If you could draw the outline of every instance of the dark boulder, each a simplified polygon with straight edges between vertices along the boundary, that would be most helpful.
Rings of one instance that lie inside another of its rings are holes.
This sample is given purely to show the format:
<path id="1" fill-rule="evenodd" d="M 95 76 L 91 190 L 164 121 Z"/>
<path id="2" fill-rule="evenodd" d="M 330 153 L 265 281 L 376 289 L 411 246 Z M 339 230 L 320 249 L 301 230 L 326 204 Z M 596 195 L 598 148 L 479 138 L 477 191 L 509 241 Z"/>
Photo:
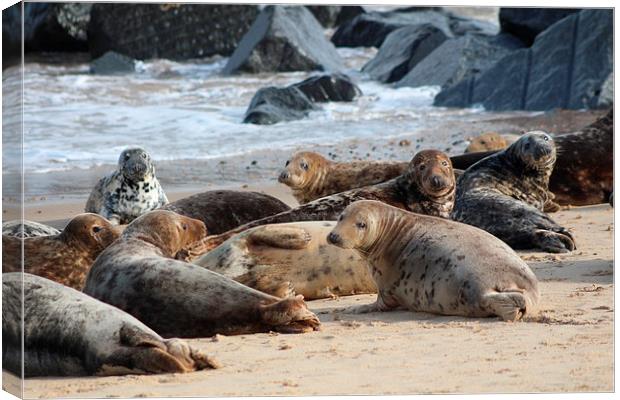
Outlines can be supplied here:
<path id="1" fill-rule="evenodd" d="M 347 102 L 351 101 L 362 94 L 361 90 L 345 75 L 341 74 L 334 74 L 332 75 L 322 75 L 311 77 L 301 82 L 291 85 L 301 90 L 312 102 Z"/>
<path id="2" fill-rule="evenodd" d="M 509 54 L 479 76 L 464 80 L 458 84 L 439 93 L 435 99 L 435 105 L 444 106 L 464 107 L 480 103 L 488 110 L 550 110 L 556 108 L 575 109 L 596 108 L 604 83 L 613 69 L 613 11 L 603 9 L 592 9 L 573 14 L 558 22 L 539 35 L 531 48 L 522 49 Z"/>
<path id="3" fill-rule="evenodd" d="M 98 3 L 93 5 L 91 13 L 91 21 L 88 32 L 90 51 L 94 59 L 109 51 L 115 51 L 140 60 L 159 58 L 178 60 L 211 56 L 217 54 L 227 56 L 231 54 L 258 14 L 258 7 L 251 5 L 173 4 L 146 4 L 114 3 L 104 4 Z"/>
<path id="4" fill-rule="evenodd" d="M 245 116 L 243 122 L 248 123 L 264 125 L 274 124 L 279 122 L 296 120 L 304 118 L 310 111 L 318 109 L 308 97 L 298 88 L 293 86 L 283 88 L 271 87 L 262 88 L 258 90 L 252 99 Z"/>
<path id="5" fill-rule="evenodd" d="M 361 14 L 363 14 L 367 11 L 361 6 L 353 5 L 355 6 L 350 6 L 341 6 L 341 10 L 336 19 L 335 26 L 339 26 L 344 23 L 347 22 Z"/>
<path id="6" fill-rule="evenodd" d="M 299 6 L 268 6 L 263 9 L 237 47 L 223 70 L 224 75 L 240 71 L 253 72 L 272 72 L 322 70 L 334 72 L 340 71 L 343 67 L 342 61 L 334 46 L 326 39 L 323 33 L 323 29 L 307 8 Z"/>
<path id="7" fill-rule="evenodd" d="M 479 74 L 495 64 L 500 59 L 523 46 L 522 42 L 508 35 L 486 36 L 469 34 L 464 36 L 446 40 L 413 68 L 400 80 L 396 83 L 396 87 L 414 87 L 432 85 L 438 85 L 443 88 L 448 87 L 468 78 Z"/>
<path id="8" fill-rule="evenodd" d="M 384 41 L 375 57 L 362 67 L 362 71 L 368 73 L 370 77 L 384 83 L 391 83 L 399 80 L 428 55 L 444 42 L 447 38 L 444 32 L 430 24 L 425 24 L 421 25 L 413 25 L 400 28 L 390 33 Z"/>
<path id="9" fill-rule="evenodd" d="M 306 5 L 308 9 L 323 27 L 328 28 L 335 26 L 339 14 L 340 14 L 342 7 L 340 6 L 333 6 L 311 5 Z"/>
<path id="10" fill-rule="evenodd" d="M 128 73 L 135 72 L 135 60 L 124 55 L 114 52 L 108 52 L 99 58 L 92 61 L 90 65 L 90 72 L 95 74 L 104 75 Z"/>
<path id="11" fill-rule="evenodd" d="M 519 38 L 529 46 L 533 43 L 537 35 L 558 21 L 574 13 L 581 11 L 580 9 L 558 8 L 500 8 L 499 17 L 500 25 L 502 32 L 509 33 Z"/>

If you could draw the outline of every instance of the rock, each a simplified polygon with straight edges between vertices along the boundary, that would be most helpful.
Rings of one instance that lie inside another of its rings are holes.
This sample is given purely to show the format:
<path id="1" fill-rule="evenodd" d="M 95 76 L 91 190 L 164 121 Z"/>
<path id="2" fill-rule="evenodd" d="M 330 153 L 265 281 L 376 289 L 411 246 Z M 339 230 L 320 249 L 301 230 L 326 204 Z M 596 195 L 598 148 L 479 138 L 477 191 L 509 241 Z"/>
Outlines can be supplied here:
<path id="1" fill-rule="evenodd" d="M 502 32 L 510 33 L 523 41 L 528 46 L 532 45 L 537 35 L 558 21 L 574 13 L 581 11 L 580 9 L 558 8 L 500 8 L 499 19 Z"/>
<path id="2" fill-rule="evenodd" d="M 387 36 L 393 31 L 397 29 L 412 25 L 431 24 L 443 32 L 447 36 L 451 37 L 452 35 L 449 24 L 450 18 L 443 13 L 436 11 L 411 11 L 407 12 L 373 12 L 361 14 L 349 21 L 339 26 L 330 40 L 337 46 L 342 47 L 380 47 Z"/>
<path id="3" fill-rule="evenodd" d="M 399 80 L 429 54 L 445 41 L 447 37 L 443 31 L 429 24 L 407 26 L 394 30 L 387 36 L 375 57 L 366 64 L 361 70 L 367 73 L 374 79 L 384 83 L 391 83 Z"/>
<path id="4" fill-rule="evenodd" d="M 340 14 L 342 7 L 340 6 L 330 6 L 312 5 L 308 5 L 304 7 L 306 7 L 313 15 L 316 19 L 323 27 L 328 28 L 335 26 L 339 14 Z"/>
<path id="5" fill-rule="evenodd" d="M 597 108 L 605 108 L 609 107 L 613 104 L 614 96 L 614 74 L 615 73 L 611 72 L 603 84 L 601 89 L 600 94 L 597 105 Z"/>
<path id="6" fill-rule="evenodd" d="M 362 93 L 358 86 L 353 83 L 346 75 L 340 74 L 335 74 L 331 75 L 323 75 L 311 77 L 301 82 L 291 85 L 301 90 L 312 102 L 348 102 L 361 95 Z"/>
<path id="7" fill-rule="evenodd" d="M 258 7 L 251 5 L 177 4 L 173 3 L 162 4 L 97 3 L 92 5 L 91 20 L 88 31 L 90 51 L 93 58 L 99 57 L 108 51 L 115 51 L 140 60 L 159 58 L 178 60 L 211 56 L 216 54 L 227 56 L 231 54 L 258 14 Z"/>
<path id="8" fill-rule="evenodd" d="M 262 88 L 258 90 L 252 99 L 245 116 L 243 122 L 248 123 L 264 125 L 274 124 L 279 122 L 296 120 L 304 118 L 310 111 L 318 109 L 306 95 L 298 88 L 290 86 L 284 88 L 270 87 Z"/>
<path id="9" fill-rule="evenodd" d="M 99 58 L 92 61 L 90 65 L 90 72 L 95 74 L 104 75 L 112 74 L 131 73 L 135 72 L 135 60 L 122 54 L 110 51 Z"/>
<path id="10" fill-rule="evenodd" d="M 337 72 L 343 69 L 342 61 L 334 46 L 324 37 L 323 29 L 307 8 L 298 6 L 274 6 L 270 5 L 263 9 L 237 47 L 223 70 L 224 75 L 240 71 L 253 72 L 272 72 L 322 70 Z"/>
<path id="11" fill-rule="evenodd" d="M 490 36 L 499 34 L 499 26 L 490 22 L 468 18 L 451 13 L 447 13 L 450 18 L 450 28 L 453 34 L 457 36 L 468 34 L 478 34 Z"/>
<path id="12" fill-rule="evenodd" d="M 492 66 L 499 60 L 522 46 L 520 41 L 507 35 L 501 35 L 493 37 L 468 34 L 467 35 L 447 40 L 438 47 L 413 68 L 400 80 L 396 83 L 396 87 L 414 87 L 432 85 L 438 85 L 444 88 L 448 87 L 460 81 L 476 75 Z"/>
<path id="13" fill-rule="evenodd" d="M 336 19 L 335 26 L 339 26 L 344 23 L 349 21 L 355 17 L 366 12 L 362 6 L 350 6 L 341 6 L 341 10 Z"/>
<path id="14" fill-rule="evenodd" d="M 570 15 L 539 34 L 531 48 L 521 49 L 509 54 L 479 76 L 471 77 L 450 88 L 444 90 L 436 96 L 434 104 L 440 106 L 465 107 L 476 104 L 481 104 L 488 110 L 533 110 L 542 111 L 556 108 L 577 109 L 597 107 L 603 84 L 613 69 L 613 14 L 611 10 L 601 9 L 591 9 Z"/>

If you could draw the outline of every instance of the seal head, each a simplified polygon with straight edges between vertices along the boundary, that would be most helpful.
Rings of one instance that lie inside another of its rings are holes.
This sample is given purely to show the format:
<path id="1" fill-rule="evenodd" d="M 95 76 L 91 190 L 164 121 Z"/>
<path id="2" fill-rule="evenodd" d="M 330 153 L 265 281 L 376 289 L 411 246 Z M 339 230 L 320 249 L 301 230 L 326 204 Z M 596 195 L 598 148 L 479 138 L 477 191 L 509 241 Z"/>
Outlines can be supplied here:
<path id="1" fill-rule="evenodd" d="M 278 178 L 278 182 L 285 184 L 294 190 L 304 190 L 314 183 L 320 181 L 317 177 L 324 171 L 329 161 L 317 153 L 309 152 L 297 152 L 285 163 L 285 167 L 281 172 Z"/>
<path id="2" fill-rule="evenodd" d="M 135 148 L 130 148 L 123 151 L 119 157 L 118 163 L 118 167 L 124 178 L 129 181 L 136 182 L 142 181 L 149 177 L 155 176 L 155 167 L 149 154 L 142 148 L 137 147 Z"/>

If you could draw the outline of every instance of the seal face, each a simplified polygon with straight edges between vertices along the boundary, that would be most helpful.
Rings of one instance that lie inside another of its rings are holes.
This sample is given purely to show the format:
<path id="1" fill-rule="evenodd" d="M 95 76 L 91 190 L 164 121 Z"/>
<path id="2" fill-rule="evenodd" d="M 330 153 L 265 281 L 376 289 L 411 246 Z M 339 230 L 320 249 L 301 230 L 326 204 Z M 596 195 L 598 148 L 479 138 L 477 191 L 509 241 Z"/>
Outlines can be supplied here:
<path id="1" fill-rule="evenodd" d="M 235 234 L 256 226 L 278 223 L 309 221 L 335 220 L 348 205 L 355 201 L 367 199 L 380 201 L 408 211 L 448 218 L 454 204 L 455 179 L 450 160 L 446 154 L 436 150 L 425 150 L 417 153 L 409 164 L 405 173 L 389 181 L 379 184 L 351 190 L 318 199 L 285 212 L 251 222 L 222 234 L 210 236 L 192 248 L 188 258 L 192 259 L 216 247 Z"/>
<path id="2" fill-rule="evenodd" d="M 155 210 L 136 219 L 126 228 L 121 237 L 98 257 L 89 272 L 84 293 L 128 312 L 165 337 L 203 337 L 218 334 L 234 334 L 260 332 L 275 330 L 299 333 L 318 328 L 320 324 L 318 318 L 307 309 L 302 296 L 284 299 L 277 298 L 247 287 L 230 279 L 201 267 L 172 259 L 175 254 L 193 242 L 205 236 L 206 230 L 203 222 L 163 210 Z"/>
<path id="3" fill-rule="evenodd" d="M 555 146 L 552 138 L 544 132 L 536 131 L 526 134 L 505 150 L 487 157 L 468 168 L 458 182 L 456 201 L 452 215 L 454 220 L 476 226 L 491 233 L 517 249 L 537 248 L 549 252 L 566 252 L 576 249 L 572 235 L 543 212 L 544 208 L 552 201 L 553 196 L 548 190 L 548 184 L 556 158 Z"/>
<path id="4" fill-rule="evenodd" d="M 535 275 L 512 249 L 495 237 L 475 227 L 439 218 L 410 213 L 376 201 L 359 201 L 347 207 L 340 217 L 337 225 L 327 237 L 328 242 L 344 249 L 355 249 L 368 261 L 378 289 L 378 299 L 373 304 L 350 308 L 348 312 L 362 312 L 385 311 L 398 308 L 448 315 L 475 317 L 497 316 L 505 320 L 516 320 L 526 313 L 532 313 L 539 300 L 538 284 Z"/>
<path id="5" fill-rule="evenodd" d="M 253 228 L 234 236 L 216 248 L 192 262 L 255 289 L 279 297 L 285 297 L 291 290 L 309 300 L 331 297 L 364 293 L 376 293 L 376 287 L 368 270 L 367 262 L 356 251 L 340 249 L 327 244 L 326 237 L 336 223 L 332 221 L 311 221 L 305 222 L 266 225 Z"/>
<path id="6" fill-rule="evenodd" d="M 275 197 L 260 193 L 228 190 L 216 190 L 196 194 L 170 203 L 161 208 L 186 216 L 203 221 L 207 228 L 209 234 L 218 234 L 235 228 L 243 224 L 285 211 L 291 208 Z"/>
<path id="7" fill-rule="evenodd" d="M 117 170 L 100 180 L 92 191 L 86 204 L 85 211 L 100 214 L 115 224 L 126 224 L 143 214 L 167 204 L 168 200 L 155 175 L 155 167 L 149 154 L 143 148 L 131 148 L 123 151 L 119 158 Z"/>
<path id="8" fill-rule="evenodd" d="M 188 372 L 217 366 L 214 360 L 179 339 L 166 340 L 136 319 L 124 312 L 75 290 L 43 278 L 26 273 L 7 273 L 2 276 L 3 294 L 2 321 L 3 345 L 3 367 L 21 377 L 22 359 L 22 315 L 24 320 L 23 329 L 24 349 L 23 356 L 25 377 L 140 374 Z"/>
<path id="9" fill-rule="evenodd" d="M 33 221 L 25 220 L 13 220 L 2 223 L 2 234 L 4 235 L 25 238 L 39 236 L 57 235 L 61 232 L 59 230 L 50 226 Z"/>
<path id="10" fill-rule="evenodd" d="M 405 173 L 408 163 L 396 162 L 384 162 L 362 161 L 335 163 L 317 153 L 304 151 L 295 153 L 292 158 L 286 161 L 285 167 L 279 175 L 278 180 L 292 189 L 293 195 L 301 205 L 323 197 L 353 189 L 384 182 Z"/>
<path id="11" fill-rule="evenodd" d="M 98 255 L 120 235 L 120 229 L 99 215 L 87 213 L 79 215 L 73 218 L 60 234 L 25 238 L 12 237 L 3 234 L 2 242 L 3 272 L 22 272 L 22 242 L 24 252 L 23 263 L 23 271 L 29 273 L 41 276 L 70 287 L 81 290 L 84 284 L 88 270 Z"/>

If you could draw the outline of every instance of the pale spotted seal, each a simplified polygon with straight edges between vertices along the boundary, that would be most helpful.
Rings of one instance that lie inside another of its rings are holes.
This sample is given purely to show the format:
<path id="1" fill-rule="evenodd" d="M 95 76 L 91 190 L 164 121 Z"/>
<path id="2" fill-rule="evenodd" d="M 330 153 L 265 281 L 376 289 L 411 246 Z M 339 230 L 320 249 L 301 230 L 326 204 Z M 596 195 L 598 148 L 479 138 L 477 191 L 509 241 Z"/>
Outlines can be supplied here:
<path id="1" fill-rule="evenodd" d="M 3 367 L 21 377 L 23 363 L 25 377 L 48 376 L 117 375 L 128 374 L 177 373 L 217 367 L 216 362 L 179 339 L 164 339 L 131 315 L 73 289 L 31 274 L 10 273 L 2 275 L 2 315 Z M 22 352 L 22 332 L 24 348 Z"/>
<path id="2" fill-rule="evenodd" d="M 345 249 L 355 249 L 368 260 L 378 291 L 376 303 L 350 308 L 346 311 L 358 313 L 390 310 L 397 308 L 448 315 L 475 317 L 497 316 L 504 320 L 510 321 L 518 319 L 526 313 L 533 313 L 539 301 L 538 283 L 536 277 L 525 262 L 506 244 L 486 232 L 471 226 L 444 219 L 407 212 L 376 201 L 360 201 L 349 206 L 342 214 L 337 225 L 327 238 L 328 242 Z"/>
<path id="3" fill-rule="evenodd" d="M 448 218 L 453 207 L 455 187 L 455 176 L 449 158 L 445 153 L 435 150 L 424 150 L 417 153 L 409 164 L 406 172 L 398 177 L 383 183 L 356 189 L 318 199 L 284 212 L 248 223 L 220 235 L 210 236 L 193 247 L 187 256 L 190 260 L 216 247 L 234 235 L 255 226 L 278 223 L 320 220 L 335 220 L 345 207 L 354 201 L 366 199 L 378 200 L 409 211 Z"/>
<path id="4" fill-rule="evenodd" d="M 340 249 L 326 244 L 326 236 L 336 224 L 332 221 L 312 221 L 266 225 L 253 228 L 234 236 L 215 249 L 192 262 L 228 277 L 255 289 L 283 298 L 289 290 L 302 295 L 307 300 L 364 293 L 376 293 L 376 287 L 368 271 L 366 262 L 356 251 Z"/>
<path id="5" fill-rule="evenodd" d="M 206 234 L 203 222 L 163 210 L 155 210 L 138 218 L 128 225 L 121 237 L 101 254 L 91 268 L 84 289 L 85 293 L 128 312 L 165 337 L 204 337 L 222 333 L 226 335 L 259 332 L 276 331 L 296 333 L 317 329 L 320 324 L 318 318 L 307 309 L 302 296 L 281 299 L 250 288 L 202 267 L 171 259 L 179 250 Z"/>
<path id="6" fill-rule="evenodd" d="M 451 215 L 454 220 L 466 223 L 488 231 L 516 249 L 528 249 L 535 248 L 549 252 L 567 252 L 576 248 L 572 235 L 543 212 L 544 207 L 553 198 L 548 189 L 548 184 L 556 158 L 555 146 L 552 138 L 544 132 L 535 131 L 526 134 L 505 150 L 483 159 L 466 170 L 462 177 L 458 180 L 455 205 Z"/>
<path id="7" fill-rule="evenodd" d="M 96 214 L 89 213 L 79 215 L 73 218 L 60 234 L 25 238 L 20 238 L 3 235 L 2 240 L 2 255 L 3 259 L 2 268 L 3 272 L 22 272 L 22 242 L 24 251 L 23 263 L 23 272 L 39 275 L 75 289 L 81 290 L 84 284 L 88 270 L 98 255 L 115 240 L 120 236 L 120 228 L 113 225 L 104 218 Z"/>
<path id="8" fill-rule="evenodd" d="M 172 202 L 161 209 L 173 211 L 179 214 L 203 221 L 209 234 L 217 234 L 222 233 L 246 223 L 285 211 L 291 208 L 275 197 L 256 192 L 249 191 L 215 190 L 200 193 Z"/>
<path id="9" fill-rule="evenodd" d="M 490 151 L 497 150 L 501 150 L 518 140 L 519 136 L 517 135 L 501 135 L 495 132 L 486 132 L 476 136 L 468 138 L 469 143 L 464 153 Z"/>
<path id="10" fill-rule="evenodd" d="M 126 224 L 143 214 L 167 204 L 168 200 L 155 175 L 155 168 L 150 155 L 142 148 L 131 148 L 123 151 L 119 157 L 118 166 L 114 172 L 99 180 L 87 200 L 85 211 L 100 214 L 115 224 Z"/>
<path id="11" fill-rule="evenodd" d="M 323 197 L 353 189 L 384 182 L 400 175 L 406 171 L 409 162 L 384 162 L 370 161 L 334 162 L 327 159 L 318 153 L 305 151 L 295 153 L 287 162 L 284 169 L 278 177 L 279 182 L 290 187 L 294 196 L 301 205 Z"/>
<path id="12" fill-rule="evenodd" d="M 60 233 L 59 229 L 33 221 L 25 220 L 12 220 L 2 223 L 2 235 L 26 238 L 30 237 L 41 236 L 55 235 Z"/>

